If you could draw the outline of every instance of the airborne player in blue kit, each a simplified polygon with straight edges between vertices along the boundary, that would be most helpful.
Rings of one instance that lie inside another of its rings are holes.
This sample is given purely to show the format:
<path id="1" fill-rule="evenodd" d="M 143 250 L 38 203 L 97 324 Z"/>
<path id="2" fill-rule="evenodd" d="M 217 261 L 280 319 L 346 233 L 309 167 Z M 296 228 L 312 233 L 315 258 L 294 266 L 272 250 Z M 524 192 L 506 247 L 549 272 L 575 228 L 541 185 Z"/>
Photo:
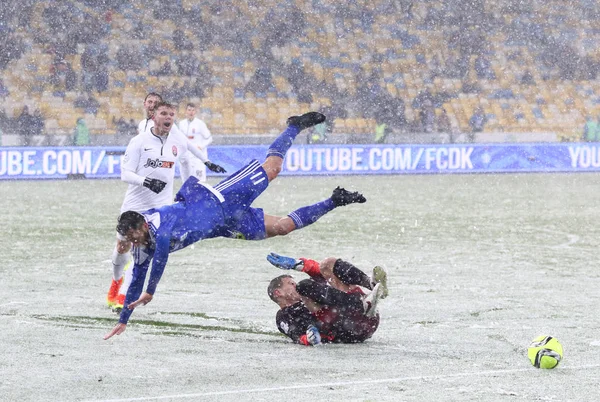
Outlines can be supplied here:
<path id="1" fill-rule="evenodd" d="M 314 111 L 303 115 L 290 117 L 287 122 L 288 127 L 272 144 L 262 165 L 255 160 L 214 187 L 201 183 L 194 177 L 189 178 L 177 193 L 174 204 L 140 213 L 132 211 L 123 212 L 120 216 L 116 231 L 132 243 L 134 260 L 133 277 L 118 324 L 103 339 L 108 339 L 125 331 L 127 323 L 135 307 L 146 304 L 151 301 L 168 260 L 169 253 L 182 249 L 200 240 L 217 237 L 228 237 L 249 240 L 261 240 L 271 237 L 284 235 L 313 223 L 327 213 L 337 207 L 354 203 L 364 203 L 367 199 L 361 194 L 337 187 L 331 197 L 318 203 L 295 210 L 284 218 L 265 214 L 261 208 L 252 208 L 251 204 L 268 186 L 269 182 L 276 178 L 282 168 L 284 156 L 301 130 L 325 122 L 325 116 Z M 142 293 L 147 272 L 152 261 L 152 267 L 146 291 Z"/>

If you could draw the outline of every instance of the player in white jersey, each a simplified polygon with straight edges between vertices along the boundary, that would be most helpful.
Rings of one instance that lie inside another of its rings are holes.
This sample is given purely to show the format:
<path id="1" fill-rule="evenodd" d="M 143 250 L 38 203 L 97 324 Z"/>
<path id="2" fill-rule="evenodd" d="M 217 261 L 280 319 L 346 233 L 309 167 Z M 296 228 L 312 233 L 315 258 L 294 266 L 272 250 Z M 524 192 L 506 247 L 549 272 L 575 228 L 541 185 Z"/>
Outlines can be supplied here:
<path id="1" fill-rule="evenodd" d="M 121 179 L 129 184 L 120 212 L 131 210 L 140 212 L 171 204 L 173 199 L 173 188 L 175 164 L 179 157 L 190 151 L 200 157 L 200 152 L 174 125 L 175 110 L 171 104 L 161 102 L 156 105 L 156 110 L 152 117 L 154 125 L 144 132 L 133 138 L 127 147 L 121 168 Z M 117 244 L 112 254 L 113 270 L 113 277 L 107 297 L 108 306 L 117 310 L 121 308 L 131 279 L 131 270 L 126 270 L 127 274 L 124 278 L 123 273 L 130 260 L 129 251 L 132 245 L 121 236 L 117 235 Z M 207 161 L 206 165 L 212 170 L 222 173 L 226 171 L 220 166 Z"/>
<path id="2" fill-rule="evenodd" d="M 196 106 L 192 103 L 188 103 L 186 107 L 186 118 L 177 124 L 181 132 L 187 136 L 188 140 L 198 148 L 206 159 L 208 159 L 207 147 L 213 142 L 213 137 L 205 122 L 196 117 Z M 206 167 L 201 160 L 188 153 L 180 157 L 181 175 L 182 182 L 185 182 L 190 176 L 194 176 L 201 182 L 206 182 Z"/>
<path id="3" fill-rule="evenodd" d="M 126 269 L 130 260 L 128 252 L 130 247 L 127 241 L 117 234 L 117 244 L 114 249 L 111 258 L 113 265 L 113 279 L 107 295 L 107 303 L 110 308 L 120 308 L 120 299 L 124 299 L 124 295 L 119 295 L 119 289 L 124 281 L 122 273 Z M 144 99 L 143 106 L 145 113 L 145 118 L 138 123 L 137 135 L 142 134 L 154 126 L 154 122 L 152 118 L 156 104 L 163 101 L 161 95 L 154 92 L 149 92 Z M 124 201 L 123 206 L 129 201 L 132 184 L 130 184 Z M 147 191 L 146 193 L 150 194 L 149 199 L 156 197 L 156 194 Z M 125 281 L 130 281 L 131 273 L 127 271 L 127 277 Z M 127 180 L 123 175 L 123 169 L 121 179 L 129 183 L 131 179 Z M 131 171 L 136 172 L 135 168 Z M 131 140 L 133 142 L 135 138 Z"/>
<path id="4" fill-rule="evenodd" d="M 163 101 L 161 96 L 157 93 L 151 92 L 145 97 L 143 106 L 146 113 L 146 118 L 139 122 L 137 134 L 141 134 L 145 132 L 154 126 L 154 122 L 152 118 L 156 104 Z"/>

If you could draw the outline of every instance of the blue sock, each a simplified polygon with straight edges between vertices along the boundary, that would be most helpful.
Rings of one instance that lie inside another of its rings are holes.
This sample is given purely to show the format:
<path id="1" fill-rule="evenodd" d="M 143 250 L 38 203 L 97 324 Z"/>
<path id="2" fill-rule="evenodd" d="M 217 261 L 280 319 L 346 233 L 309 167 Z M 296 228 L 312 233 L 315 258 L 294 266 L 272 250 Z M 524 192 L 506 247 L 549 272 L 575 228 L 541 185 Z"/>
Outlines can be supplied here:
<path id="1" fill-rule="evenodd" d="M 279 135 L 276 139 L 271 145 L 267 153 L 267 157 L 272 156 L 277 156 L 283 158 L 292 144 L 297 135 L 301 131 L 299 127 L 293 126 L 288 126 L 284 132 Z"/>
<path id="2" fill-rule="evenodd" d="M 296 229 L 299 229 L 309 225 L 317 221 L 321 217 L 335 208 L 334 202 L 330 198 L 313 205 L 303 207 L 292 212 L 288 216 L 292 219 L 296 226 Z"/>

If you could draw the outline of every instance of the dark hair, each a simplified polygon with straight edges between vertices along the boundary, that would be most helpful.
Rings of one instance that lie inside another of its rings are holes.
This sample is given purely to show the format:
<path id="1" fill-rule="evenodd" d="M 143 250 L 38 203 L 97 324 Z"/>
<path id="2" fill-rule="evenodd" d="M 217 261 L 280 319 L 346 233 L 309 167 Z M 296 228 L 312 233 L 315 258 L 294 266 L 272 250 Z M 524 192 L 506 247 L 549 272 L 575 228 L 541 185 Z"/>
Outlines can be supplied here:
<path id="1" fill-rule="evenodd" d="M 292 276 L 287 274 L 285 274 L 277 277 L 271 280 L 268 286 L 267 291 L 268 294 L 271 299 L 275 302 L 277 302 L 276 298 L 274 294 L 275 290 L 279 288 L 282 284 L 283 279 L 286 278 L 292 278 Z"/>
<path id="2" fill-rule="evenodd" d="M 162 102 L 163 100 L 162 96 L 160 94 L 153 92 L 149 92 L 144 99 L 144 102 L 149 98 L 147 97 L 154 96 L 159 98 L 159 102 Z"/>
<path id="3" fill-rule="evenodd" d="M 139 229 L 145 222 L 145 218 L 141 214 L 134 211 L 126 211 L 120 215 L 118 219 L 118 223 L 116 229 L 119 234 L 123 236 L 126 236 L 130 229 Z"/>
<path id="4" fill-rule="evenodd" d="M 189 102 L 188 104 L 187 102 L 186 108 L 189 107 L 196 108 L 196 105 L 193 103 Z"/>
<path id="5" fill-rule="evenodd" d="M 161 107 L 166 107 L 170 109 L 175 109 L 175 106 L 172 104 L 168 102 L 160 100 L 155 106 L 154 111 L 156 111 Z"/>

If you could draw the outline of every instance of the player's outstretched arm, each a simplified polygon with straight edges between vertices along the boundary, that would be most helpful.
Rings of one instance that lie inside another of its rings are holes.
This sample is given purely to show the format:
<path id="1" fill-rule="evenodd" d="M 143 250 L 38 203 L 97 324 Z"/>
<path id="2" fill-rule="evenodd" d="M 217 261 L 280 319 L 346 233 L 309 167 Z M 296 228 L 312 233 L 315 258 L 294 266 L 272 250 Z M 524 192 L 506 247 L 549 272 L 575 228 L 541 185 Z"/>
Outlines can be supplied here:
<path id="1" fill-rule="evenodd" d="M 125 299 L 125 303 L 119 317 L 119 323 L 126 325 L 130 317 L 133 312 L 133 308 L 129 307 L 134 304 L 129 301 L 134 300 L 136 304 L 140 299 L 144 300 L 142 293 L 148 267 L 150 263 L 150 259 L 147 259 L 144 263 L 140 264 L 134 263 L 132 280 Z M 135 305 L 142 304 L 139 303 Z"/>
<path id="2" fill-rule="evenodd" d="M 145 305 L 149 303 L 153 299 L 153 295 L 148 293 L 144 292 L 137 300 L 129 304 L 128 307 L 131 310 L 135 309 L 136 307 Z"/>
<path id="3" fill-rule="evenodd" d="M 126 325 L 128 324 L 118 323 L 110 332 L 105 335 L 103 339 L 106 340 L 107 340 L 113 336 L 115 335 L 119 335 L 125 331 L 126 329 Z"/>
<path id="4" fill-rule="evenodd" d="M 185 141 L 187 150 L 204 163 L 208 161 L 207 159 L 201 152 L 196 145 L 191 142 L 175 124 L 171 129 L 171 130 L 169 135 L 173 135 L 177 136 L 181 138 Z"/>
<path id="5" fill-rule="evenodd" d="M 148 303 L 152 300 L 153 296 L 149 294 L 144 292 L 139 299 L 134 302 L 127 305 L 128 310 L 133 310 L 136 306 L 144 305 Z M 106 340 L 110 338 L 115 335 L 119 335 L 125 331 L 127 324 L 125 323 L 119 322 L 110 332 L 105 335 L 103 339 Z"/>
<path id="6" fill-rule="evenodd" d="M 155 240 L 156 247 L 152 261 L 152 266 L 148 283 L 146 289 L 146 293 L 151 299 L 153 294 L 155 294 L 157 286 L 161 278 L 169 258 L 170 236 L 171 236 L 172 224 L 167 224 L 166 222 L 161 225 L 156 235 Z M 136 303 L 144 298 L 144 296 L 141 298 L 133 303 Z M 173 219 L 171 223 L 175 222 Z"/>

